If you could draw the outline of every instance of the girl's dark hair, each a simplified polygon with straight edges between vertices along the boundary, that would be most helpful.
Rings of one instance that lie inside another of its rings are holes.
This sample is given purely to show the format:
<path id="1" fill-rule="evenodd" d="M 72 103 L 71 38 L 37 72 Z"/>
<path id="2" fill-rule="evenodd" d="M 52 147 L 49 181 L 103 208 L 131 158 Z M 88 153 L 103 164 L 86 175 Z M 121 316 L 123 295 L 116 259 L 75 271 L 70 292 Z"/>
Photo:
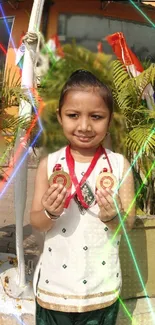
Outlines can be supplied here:
<path id="1" fill-rule="evenodd" d="M 87 70 L 79 69 L 72 73 L 71 75 L 63 87 L 60 95 L 59 104 L 59 113 L 61 116 L 61 109 L 64 103 L 65 97 L 67 93 L 71 90 L 86 90 L 92 88 L 92 90 L 96 91 L 100 94 L 104 101 L 111 114 L 112 114 L 113 110 L 113 99 L 111 91 L 107 86 L 100 81 L 97 77 Z"/>

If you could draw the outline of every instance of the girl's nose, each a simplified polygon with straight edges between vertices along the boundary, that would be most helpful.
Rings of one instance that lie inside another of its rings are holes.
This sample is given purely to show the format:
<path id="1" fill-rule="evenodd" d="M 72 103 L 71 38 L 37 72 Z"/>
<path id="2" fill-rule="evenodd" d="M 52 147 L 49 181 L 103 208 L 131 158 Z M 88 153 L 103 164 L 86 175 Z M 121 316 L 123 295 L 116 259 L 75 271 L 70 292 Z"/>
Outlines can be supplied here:
<path id="1" fill-rule="evenodd" d="M 89 120 L 90 119 L 84 118 L 82 119 L 80 119 L 79 123 L 78 130 L 84 132 L 93 130 L 92 129 L 91 124 Z"/>

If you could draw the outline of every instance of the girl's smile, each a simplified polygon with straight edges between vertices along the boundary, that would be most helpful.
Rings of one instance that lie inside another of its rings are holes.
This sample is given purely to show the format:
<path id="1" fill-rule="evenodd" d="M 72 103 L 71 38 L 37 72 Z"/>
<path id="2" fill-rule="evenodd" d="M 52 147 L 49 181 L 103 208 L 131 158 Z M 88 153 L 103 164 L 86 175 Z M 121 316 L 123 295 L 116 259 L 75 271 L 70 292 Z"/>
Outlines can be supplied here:
<path id="1" fill-rule="evenodd" d="M 75 138 L 76 136 L 78 140 L 82 142 L 87 142 L 92 140 L 93 136 L 89 137 L 91 136 L 77 135 L 75 133 Z"/>
<path id="2" fill-rule="evenodd" d="M 65 97 L 64 104 L 61 109 L 61 116 L 58 112 L 58 119 L 63 129 L 64 134 L 70 143 L 72 150 L 76 150 L 80 153 L 84 152 L 85 156 L 89 155 L 91 151 L 93 155 L 96 149 L 105 137 L 108 130 L 111 117 L 109 110 L 106 105 L 103 99 L 99 93 L 91 88 L 88 90 L 71 90 L 67 93 Z"/>
<path id="3" fill-rule="evenodd" d="M 91 139 L 93 138 L 82 137 L 78 137 L 79 140 L 83 142 L 87 142 Z"/>

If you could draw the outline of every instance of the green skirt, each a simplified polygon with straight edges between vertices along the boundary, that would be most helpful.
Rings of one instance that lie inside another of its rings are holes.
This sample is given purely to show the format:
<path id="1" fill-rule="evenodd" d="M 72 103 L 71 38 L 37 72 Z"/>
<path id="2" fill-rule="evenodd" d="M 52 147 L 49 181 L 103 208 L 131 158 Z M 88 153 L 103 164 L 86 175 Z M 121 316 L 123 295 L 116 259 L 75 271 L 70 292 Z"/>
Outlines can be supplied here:
<path id="1" fill-rule="evenodd" d="M 110 306 L 103 309 L 92 311 L 80 313 L 72 313 L 56 311 L 50 310 L 43 308 L 36 302 L 36 325 L 114 325 L 116 324 L 117 316 L 119 308 L 119 301 L 118 299 L 115 303 Z"/>

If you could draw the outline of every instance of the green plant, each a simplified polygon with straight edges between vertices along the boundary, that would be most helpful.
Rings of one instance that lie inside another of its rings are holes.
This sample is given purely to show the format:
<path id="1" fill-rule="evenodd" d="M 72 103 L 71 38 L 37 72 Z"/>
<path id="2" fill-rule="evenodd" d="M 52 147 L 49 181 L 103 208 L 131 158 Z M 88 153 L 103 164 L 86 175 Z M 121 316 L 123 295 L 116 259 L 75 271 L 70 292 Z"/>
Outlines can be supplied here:
<path id="1" fill-rule="evenodd" d="M 139 193 L 137 199 L 137 205 L 147 213 L 155 213 L 154 201 L 155 197 L 154 180 L 155 178 L 154 171 L 149 171 L 154 160 L 155 138 L 154 128 L 155 108 L 154 104 L 152 110 L 148 109 L 146 103 L 142 98 L 143 91 L 149 83 L 154 83 L 155 71 L 154 65 L 150 65 L 142 74 L 135 78 L 130 78 L 125 67 L 117 60 L 113 61 L 111 56 L 100 53 L 94 53 L 73 43 L 65 45 L 63 49 L 65 55 L 62 59 L 53 64 L 51 68 L 41 84 L 40 95 L 46 103 L 42 116 L 42 121 L 44 128 L 43 134 L 39 140 L 37 145 L 43 145 L 51 152 L 56 150 L 67 143 L 63 135 L 56 118 L 56 110 L 58 106 L 58 101 L 61 89 L 71 73 L 77 69 L 82 68 L 86 69 L 92 72 L 102 81 L 113 89 L 113 93 L 115 105 L 113 121 L 111 127 L 111 132 L 113 147 L 114 151 L 125 154 L 133 165 L 133 170 L 135 177 L 136 192 Z M 144 178 L 147 174 L 147 180 Z"/>
<path id="2" fill-rule="evenodd" d="M 3 138 L 4 139 L 3 143 L 4 151 L 2 147 L 0 148 L 1 152 L 0 166 L 0 173 L 3 174 L 2 166 L 8 158 L 10 150 L 13 148 L 16 138 L 19 127 L 25 129 L 29 126 L 30 121 L 27 121 L 22 117 L 12 115 L 7 112 L 7 108 L 13 106 L 19 106 L 20 100 L 23 99 L 28 100 L 28 96 L 25 93 L 20 84 L 20 78 L 17 78 L 17 72 L 12 73 L 12 68 L 5 69 L 5 71 L 1 71 L 0 88 L 0 127 L 1 143 Z"/>
<path id="3" fill-rule="evenodd" d="M 155 106 L 152 100 L 152 110 L 148 109 L 146 103 L 142 98 L 144 90 L 149 83 L 154 84 L 155 74 L 155 65 L 153 64 L 147 69 L 135 78 L 130 78 L 124 66 L 118 61 L 114 61 L 113 70 L 113 92 L 116 108 L 117 106 L 125 117 L 126 131 L 127 129 L 125 143 L 126 149 L 126 153 L 129 159 L 133 164 L 134 173 L 136 181 L 135 182 L 137 192 L 141 186 L 141 191 L 138 196 L 138 205 L 148 213 L 155 214 L 155 209 L 154 203 L 155 191 L 154 183 L 155 181 L 155 174 L 151 167 L 155 158 Z"/>

